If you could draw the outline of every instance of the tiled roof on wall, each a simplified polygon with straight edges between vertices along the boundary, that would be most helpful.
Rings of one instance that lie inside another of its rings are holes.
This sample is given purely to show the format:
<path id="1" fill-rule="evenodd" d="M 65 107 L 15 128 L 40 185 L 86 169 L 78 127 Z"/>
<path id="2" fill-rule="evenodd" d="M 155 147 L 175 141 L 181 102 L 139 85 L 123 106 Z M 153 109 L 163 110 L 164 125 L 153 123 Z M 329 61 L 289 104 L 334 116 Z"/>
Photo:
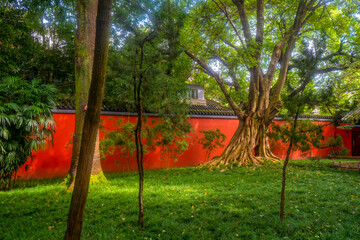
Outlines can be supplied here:
<path id="1" fill-rule="evenodd" d="M 206 105 L 202 104 L 202 105 L 191 104 L 189 107 L 189 114 L 192 115 L 202 115 L 207 116 L 205 115 L 215 116 L 213 115 L 220 116 L 235 116 L 232 109 L 230 108 L 225 107 L 218 103 L 214 101 L 206 99 Z M 131 112 L 129 113 L 136 112 L 129 107 L 127 108 L 128 105 L 124 104 L 120 104 L 116 105 L 112 104 L 104 103 L 102 109 L 102 111 L 108 112 L 127 113 Z M 73 101 L 69 100 L 62 100 L 57 106 L 57 110 L 75 110 L 75 105 Z M 152 112 L 144 110 L 147 114 Z"/>
<path id="2" fill-rule="evenodd" d="M 298 118 L 298 119 L 305 120 L 303 119 L 316 120 L 320 120 L 318 121 L 325 120 L 332 120 L 334 119 L 333 116 L 329 115 L 320 115 L 304 114 L 300 114 Z M 287 115 L 285 114 L 278 114 L 275 119 L 286 119 L 287 117 Z"/>
<path id="3" fill-rule="evenodd" d="M 235 115 L 232 109 L 227 107 L 225 107 L 218 103 L 214 101 L 206 99 L 206 106 L 204 105 L 190 105 L 189 110 L 190 115 L 207 115 L 226 116 L 235 116 Z"/>
<path id="4" fill-rule="evenodd" d="M 206 105 L 199 105 L 193 104 L 189 106 L 189 115 L 192 117 L 207 117 L 232 118 L 236 118 L 235 114 L 231 108 L 222 106 L 222 105 L 212 100 L 206 99 Z M 102 106 L 102 111 L 108 114 L 112 114 L 113 113 L 117 115 L 136 115 L 135 111 L 130 109 L 129 105 L 123 104 L 114 105 L 112 104 L 104 103 L 103 108 Z M 329 121 L 333 120 L 333 117 L 329 115 L 306 115 L 304 114 L 299 116 L 299 119 L 307 119 L 321 121 Z M 61 112 L 62 110 L 66 110 L 75 111 L 75 104 L 70 100 L 64 100 L 58 104 L 56 111 Z M 286 115 L 279 114 L 274 120 L 282 120 L 286 119 Z M 144 110 L 147 113 L 156 115 L 157 114 L 152 112 Z"/>
<path id="5" fill-rule="evenodd" d="M 350 112 L 344 116 L 341 120 L 344 122 L 352 122 L 352 121 L 354 122 L 359 121 L 360 117 L 360 108 L 359 108 L 355 110 L 351 112 Z"/>

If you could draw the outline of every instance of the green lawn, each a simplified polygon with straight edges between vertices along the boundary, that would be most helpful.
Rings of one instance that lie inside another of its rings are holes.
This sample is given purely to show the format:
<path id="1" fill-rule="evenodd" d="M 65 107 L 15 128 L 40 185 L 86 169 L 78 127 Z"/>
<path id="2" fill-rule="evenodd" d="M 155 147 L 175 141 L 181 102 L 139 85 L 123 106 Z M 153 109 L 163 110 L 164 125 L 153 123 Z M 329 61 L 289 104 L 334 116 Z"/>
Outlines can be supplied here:
<path id="1" fill-rule="evenodd" d="M 360 172 L 331 169 L 327 167 L 332 161 L 326 160 L 312 161 L 294 161 L 289 163 L 286 208 L 286 218 L 282 223 L 279 219 L 279 197 L 281 185 L 281 165 L 272 165 L 265 167 L 235 169 L 226 171 L 192 168 L 182 168 L 166 170 L 150 171 L 145 172 L 145 190 L 144 197 L 146 230 L 140 233 L 137 227 L 137 173 L 107 174 L 108 183 L 91 187 L 86 209 L 83 232 L 83 239 L 292 239 L 360 239 L 360 218 L 359 214 L 360 202 Z M 67 216 L 71 196 L 61 184 L 62 179 L 53 179 L 49 180 L 19 182 L 21 187 L 10 191 L 0 192 L 0 239 L 62 239 L 65 231 Z"/>

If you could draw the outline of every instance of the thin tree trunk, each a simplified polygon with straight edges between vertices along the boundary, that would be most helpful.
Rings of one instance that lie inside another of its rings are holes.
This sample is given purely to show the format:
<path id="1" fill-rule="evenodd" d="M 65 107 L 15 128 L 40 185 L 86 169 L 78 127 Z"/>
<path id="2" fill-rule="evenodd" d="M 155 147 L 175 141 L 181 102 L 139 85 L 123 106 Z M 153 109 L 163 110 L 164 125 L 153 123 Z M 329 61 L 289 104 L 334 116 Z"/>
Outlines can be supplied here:
<path id="1" fill-rule="evenodd" d="M 92 78 L 87 112 L 85 117 L 83 135 L 79 158 L 79 162 L 76 175 L 75 184 L 70 206 L 66 231 L 64 239 L 80 239 L 82 230 L 83 220 L 88 190 L 96 139 L 100 120 L 101 108 L 104 93 L 107 59 L 109 44 L 109 39 L 111 19 L 112 0 L 99 0 L 96 24 L 96 39 L 95 44 L 94 67 L 92 73 Z"/>
<path id="2" fill-rule="evenodd" d="M 282 172 L 282 185 L 281 194 L 280 211 L 280 219 L 283 220 L 285 216 L 284 207 L 285 209 L 285 196 L 286 178 L 286 171 L 289 159 L 290 156 L 293 143 L 292 137 L 290 140 L 289 146 L 287 150 L 286 158 L 283 165 Z"/>
<path id="3" fill-rule="evenodd" d="M 88 0 L 84 1 L 78 1 L 77 6 L 77 20 L 78 24 L 77 29 L 75 47 L 75 92 L 76 90 L 75 99 L 75 133 L 73 137 L 73 148 L 70 168 L 68 173 L 69 177 L 68 187 L 69 189 L 73 188 L 76 170 L 77 170 L 79 156 L 81 144 L 84 121 L 86 110 L 86 106 L 88 102 L 89 92 L 94 55 L 96 24 L 95 24 L 97 12 L 97 8 L 98 0 Z M 97 175 L 102 171 L 101 166 L 100 157 L 96 156 L 93 161 L 93 167 L 91 173 L 93 175 Z M 97 140 L 95 152 L 99 152 L 99 141 Z"/>
<path id="4" fill-rule="evenodd" d="M 138 223 L 140 230 L 144 230 L 144 222 L 143 218 L 144 214 L 143 195 L 144 181 L 143 158 L 143 148 L 141 140 L 141 134 L 142 122 L 141 124 L 142 119 L 141 112 L 138 111 L 138 118 L 136 127 L 135 131 L 136 149 L 136 156 L 138 168 L 139 178 L 139 185 L 138 200 L 139 208 Z"/>
<path id="5" fill-rule="evenodd" d="M 136 158 L 138 167 L 139 177 L 139 192 L 138 196 L 139 206 L 139 210 L 138 223 L 140 230 L 144 230 L 144 219 L 143 221 L 144 213 L 143 196 L 144 180 L 143 157 L 143 148 L 141 135 L 142 125 L 142 116 L 143 112 L 142 105 L 141 93 L 141 89 L 143 78 L 143 72 L 142 65 L 143 67 L 144 50 L 144 46 L 147 36 L 142 42 L 140 50 L 140 58 L 139 69 L 140 73 L 137 82 L 136 71 L 136 64 L 135 64 L 133 77 L 134 83 L 134 98 L 136 105 L 138 118 L 136 127 L 135 131 L 136 151 Z"/>
<path id="6" fill-rule="evenodd" d="M 282 172 L 282 186 L 281 193 L 280 212 L 280 218 L 282 221 L 285 217 L 285 197 L 286 179 L 286 171 L 289 160 L 293 145 L 294 135 L 296 130 L 298 117 L 300 108 L 298 108 L 298 109 L 295 116 L 293 128 L 293 131 L 291 135 L 288 150 L 287 148 L 286 158 L 283 165 Z"/>

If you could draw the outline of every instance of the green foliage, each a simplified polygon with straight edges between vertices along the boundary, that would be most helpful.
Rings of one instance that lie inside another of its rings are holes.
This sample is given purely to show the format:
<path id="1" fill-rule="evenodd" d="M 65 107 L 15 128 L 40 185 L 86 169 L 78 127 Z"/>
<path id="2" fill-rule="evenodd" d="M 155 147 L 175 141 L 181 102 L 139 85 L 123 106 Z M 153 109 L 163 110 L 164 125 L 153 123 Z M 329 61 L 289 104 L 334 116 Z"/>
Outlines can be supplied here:
<path id="1" fill-rule="evenodd" d="M 284 143 L 289 143 L 291 136 L 293 139 L 293 150 L 299 150 L 303 152 L 309 151 L 313 147 L 318 149 L 331 148 L 335 149 L 342 146 L 343 142 L 342 137 L 338 134 L 335 138 L 331 137 L 325 139 L 323 132 L 324 125 L 317 124 L 310 120 L 299 120 L 295 129 L 294 126 L 294 121 L 288 121 L 282 125 L 278 125 L 273 123 L 271 127 L 272 131 L 267 135 L 273 139 L 282 141 Z"/>
<path id="2" fill-rule="evenodd" d="M 34 55 L 35 51 L 39 50 L 40 44 L 36 43 L 31 36 L 31 29 L 25 22 L 22 11 L 18 9 L 5 8 L 2 4 L 0 7 L 0 29 L 2 33 L 0 37 L 0 79 L 6 76 L 16 75 L 20 74 L 24 74 L 26 70 L 30 68 L 34 60 L 30 61 Z"/>
<path id="3" fill-rule="evenodd" d="M 285 100 L 284 105 L 286 114 L 284 117 L 286 122 L 282 125 L 278 125 L 272 122 L 271 130 L 268 134 L 269 137 L 276 140 L 280 140 L 284 143 L 289 143 L 292 139 L 292 150 L 299 150 L 303 152 L 308 151 L 313 147 L 319 149 L 332 148 L 332 152 L 342 152 L 346 151 L 343 145 L 343 141 L 340 135 L 333 137 L 328 137 L 326 140 L 323 134 L 323 129 L 328 125 L 334 123 L 332 122 L 326 125 L 322 124 L 317 124 L 316 121 L 299 119 L 300 114 L 311 112 L 315 106 L 324 106 L 321 104 L 326 104 L 325 97 L 327 90 L 332 92 L 332 88 L 326 89 L 317 89 L 317 91 L 313 91 L 309 87 L 305 91 L 300 94 L 293 97 L 284 97 Z M 332 96 L 331 94 L 327 94 L 328 98 Z"/>
<path id="4" fill-rule="evenodd" d="M 121 5 L 114 5 L 114 27 L 119 30 L 115 33 L 113 45 L 109 56 L 105 104 L 112 105 L 122 103 L 124 111 L 137 112 L 136 103 L 139 105 L 144 116 L 142 134 L 147 151 L 153 150 L 157 147 L 162 148 L 162 158 L 171 157 L 176 161 L 178 156 L 187 149 L 189 143 L 185 140 L 190 130 L 190 125 L 187 121 L 188 104 L 185 100 L 187 96 L 186 77 L 190 70 L 189 61 L 180 54 L 178 43 L 179 30 L 182 25 L 183 14 L 175 3 L 168 1 L 156 3 L 149 1 L 143 1 L 139 3 L 131 1 L 120 1 Z M 117 130 L 107 135 L 103 145 L 105 150 L 110 152 L 119 145 L 119 150 L 126 156 L 132 156 L 135 150 L 133 130 L 135 126 L 129 123 L 120 126 L 118 122 Z M 159 115 L 160 120 L 148 123 L 146 113 L 155 113 Z M 135 101 L 134 92 L 141 84 L 140 101 Z"/>
<path id="5" fill-rule="evenodd" d="M 176 161 L 178 156 L 182 154 L 188 147 L 188 143 L 186 139 L 189 137 L 188 134 L 191 130 L 191 126 L 186 119 L 175 122 L 171 120 L 179 120 L 176 118 L 164 117 L 159 120 L 155 120 L 148 124 L 146 118 L 143 123 L 144 127 L 142 129 L 142 137 L 144 140 L 144 148 L 145 152 L 153 151 L 159 146 L 162 150 L 162 158 L 168 157 Z M 123 159 L 134 160 L 136 148 L 135 141 L 135 137 L 134 133 L 136 125 L 130 122 L 124 123 L 121 118 L 115 125 L 116 130 L 104 130 L 105 134 L 105 138 L 101 142 L 101 153 L 103 158 L 107 154 L 120 153 Z"/>
<path id="6" fill-rule="evenodd" d="M 151 150 L 155 150 L 155 147 L 160 147 L 162 150 L 162 158 L 168 157 L 173 159 L 176 162 L 178 157 L 187 149 L 189 145 L 187 141 L 188 135 L 191 131 L 191 125 L 186 118 L 163 117 L 158 121 L 152 121 L 153 128 L 147 127 L 147 143 Z"/>
<path id="7" fill-rule="evenodd" d="M 297 50 L 299 53 L 292 58 L 290 69 L 283 95 L 283 99 L 303 92 L 305 87 L 308 95 L 311 94 L 316 97 L 314 104 L 304 112 L 311 113 L 314 107 L 319 107 L 321 114 L 329 114 L 334 115 L 352 109 L 358 105 L 358 98 L 356 93 L 359 85 L 355 79 L 357 74 L 351 66 L 356 62 L 359 57 L 357 51 L 350 47 L 344 39 L 340 39 L 335 44 L 326 33 L 327 29 L 320 29 L 314 34 L 307 34 L 298 45 Z M 353 79 L 350 84 L 349 79 Z"/>
<path id="8" fill-rule="evenodd" d="M 132 1 L 121 1 L 122 5 L 114 6 L 114 27 L 119 30 L 114 38 L 120 38 L 122 43 L 114 44 L 109 54 L 107 81 L 105 103 L 109 105 L 123 103 L 125 111 L 135 112 L 134 91 L 134 80 L 138 82 L 141 74 L 141 102 L 144 112 L 148 112 L 157 113 L 161 116 L 169 115 L 181 117 L 186 117 L 188 106 L 184 100 L 187 96 L 187 89 L 186 84 L 187 76 L 191 70 L 189 60 L 182 55 L 181 57 L 177 39 L 182 22 L 181 13 L 175 5 L 167 1 L 162 2 L 158 5 L 150 1 L 143 1 L 138 4 Z M 140 6 L 142 6 L 151 13 L 150 17 Z M 144 54 L 141 57 L 141 48 Z"/>
<path id="9" fill-rule="evenodd" d="M 211 153 L 219 147 L 224 147 L 223 142 L 225 141 L 226 137 L 220 130 L 218 128 L 214 130 L 202 130 L 199 132 L 205 135 L 201 138 L 200 138 L 198 142 L 203 145 L 203 149 L 206 149 L 207 156 L 210 157 Z"/>
<path id="10" fill-rule="evenodd" d="M 0 36 L 0 79 L 7 76 L 12 76 L 16 75 L 30 81 L 34 78 L 41 79 L 43 83 L 50 83 L 56 85 L 59 90 L 58 93 L 68 94 L 72 92 L 71 86 L 73 81 L 74 69 L 73 65 L 74 53 L 74 47 L 75 19 L 73 13 L 73 7 L 70 1 L 28 1 L 8 1 L 0 6 L 0 30 L 2 33 Z"/>
<path id="11" fill-rule="evenodd" d="M 101 141 L 100 145 L 101 157 L 105 158 L 106 153 L 112 155 L 116 152 L 122 156 L 123 160 L 129 160 L 129 161 L 133 160 L 136 149 L 135 140 L 135 124 L 128 122 L 124 124 L 121 118 L 114 127 L 118 130 L 103 130 L 105 133 L 105 138 Z"/>
<path id="12" fill-rule="evenodd" d="M 137 226 L 137 217 L 138 177 L 136 172 L 129 173 L 105 174 L 109 182 L 90 186 L 82 237 L 84 239 L 209 239 L 277 239 L 358 239 L 359 229 L 359 192 L 360 180 L 358 172 L 332 169 L 328 167 L 333 162 L 328 160 L 320 160 L 318 166 L 314 166 L 313 161 L 290 161 L 287 175 L 289 193 L 286 203 L 289 209 L 287 217 L 282 223 L 278 218 L 278 202 L 280 166 L 275 165 L 253 168 L 236 168 L 222 172 L 218 170 L 210 171 L 206 168 L 179 168 L 151 171 L 147 171 L 145 185 L 146 227 L 144 231 L 140 231 Z M 0 206 L 1 212 L 0 233 L 2 240 L 27 239 L 57 239 L 64 234 L 71 193 L 58 184 L 64 179 L 17 181 L 18 188 L 0 193 Z"/>
<path id="13" fill-rule="evenodd" d="M 210 1 L 198 0 L 192 5 L 181 33 L 181 39 L 183 47 L 208 64 L 223 80 L 230 95 L 238 105 L 246 109 L 248 102 L 249 86 L 251 75 L 248 70 L 253 66 L 260 65 L 265 75 L 275 45 L 280 41 L 293 25 L 294 18 L 299 1 L 269 1 L 265 3 L 264 17 L 263 40 L 262 45 L 255 43 L 255 35 L 257 12 L 256 1 L 241 1 L 246 7 L 245 15 L 241 19 L 235 1 Z M 359 102 L 359 45 L 359 34 L 360 24 L 358 10 L 360 6 L 358 1 L 333 1 L 329 2 L 315 1 L 325 6 L 315 10 L 312 16 L 308 18 L 300 33 L 296 37 L 297 41 L 291 58 L 288 74 L 293 77 L 286 80 L 286 85 L 290 85 L 293 89 L 307 87 L 305 81 L 298 79 L 307 74 L 313 84 L 310 89 L 318 88 L 326 83 L 335 86 L 333 99 L 328 99 L 328 107 L 321 108 L 322 113 L 334 113 L 342 106 L 346 109 Z M 227 101 L 214 80 L 202 71 L 194 68 L 192 82 L 205 84 L 207 98 L 226 104 Z M 248 16 L 251 39 L 245 38 L 242 19 Z M 257 54 L 261 55 L 259 63 L 254 60 Z M 279 73 L 279 68 L 281 64 L 277 64 L 275 76 Z M 274 85 L 276 81 L 276 76 L 274 80 L 269 80 L 270 84 Z M 284 59 L 280 58 L 279 63 Z"/>
<path id="14" fill-rule="evenodd" d="M 51 110 L 55 105 L 54 99 L 55 89 L 50 85 L 41 84 L 39 80 L 35 80 L 28 82 L 17 77 L 7 77 L 0 80 L 0 189 L 8 187 L 12 177 L 17 170 L 27 162 L 32 155 L 32 152 L 37 150 L 51 140 L 54 130 L 55 123 L 53 119 Z"/>

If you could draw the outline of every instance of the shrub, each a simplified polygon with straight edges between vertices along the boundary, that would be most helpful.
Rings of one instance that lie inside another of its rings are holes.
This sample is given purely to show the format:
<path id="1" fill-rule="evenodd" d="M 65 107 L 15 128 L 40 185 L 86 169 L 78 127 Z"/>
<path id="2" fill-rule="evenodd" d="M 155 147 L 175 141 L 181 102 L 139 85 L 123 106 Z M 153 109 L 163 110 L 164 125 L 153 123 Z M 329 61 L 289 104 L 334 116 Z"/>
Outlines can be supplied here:
<path id="1" fill-rule="evenodd" d="M 51 110 L 55 105 L 55 88 L 50 85 L 41 84 L 39 80 L 25 81 L 18 77 L 6 77 L 0 80 L 0 189 L 4 189 L 10 187 L 10 183 L 17 170 L 27 162 L 32 156 L 33 151 L 37 151 L 40 147 L 44 146 L 47 141 L 52 139 L 55 123 L 53 119 Z"/>

